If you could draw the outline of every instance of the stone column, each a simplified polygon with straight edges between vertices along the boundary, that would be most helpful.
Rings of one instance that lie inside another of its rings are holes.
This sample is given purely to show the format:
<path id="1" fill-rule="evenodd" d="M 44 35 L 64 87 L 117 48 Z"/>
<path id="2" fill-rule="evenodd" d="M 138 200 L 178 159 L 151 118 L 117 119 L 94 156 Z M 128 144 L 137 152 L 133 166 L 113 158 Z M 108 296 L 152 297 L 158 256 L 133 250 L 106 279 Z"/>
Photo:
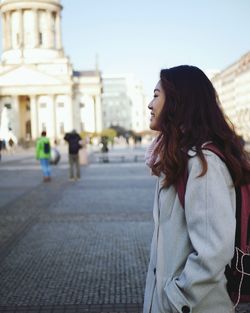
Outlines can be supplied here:
<path id="1" fill-rule="evenodd" d="M 19 41 L 18 46 L 22 49 L 24 46 L 24 29 L 23 14 L 23 10 L 19 9 L 21 10 L 18 10 L 19 14 Z"/>
<path id="2" fill-rule="evenodd" d="M 92 97 L 94 98 L 95 114 L 95 128 L 96 132 L 100 132 L 102 129 L 102 116 L 101 105 L 101 101 L 100 96 L 94 96 L 96 97 Z"/>
<path id="3" fill-rule="evenodd" d="M 6 17 L 6 21 L 5 19 L 6 23 L 6 47 L 7 49 L 11 49 L 11 25 L 10 12 L 8 11 L 5 13 Z"/>
<path id="4" fill-rule="evenodd" d="M 52 12 L 48 10 L 46 11 L 47 17 L 47 35 L 48 41 L 47 46 L 48 48 L 52 48 L 53 46 L 52 25 Z"/>
<path id="5" fill-rule="evenodd" d="M 49 136 L 53 141 L 56 137 L 56 127 L 55 118 L 56 120 L 55 113 L 55 96 L 53 95 L 49 95 L 47 96 L 48 100 L 48 104 L 47 102 L 48 108 L 48 124 L 47 122 L 48 128 L 48 134 Z"/>
<path id="6" fill-rule="evenodd" d="M 62 47 L 61 36 L 61 20 L 60 11 L 57 11 L 56 14 L 56 30 L 55 34 L 56 38 L 56 47 L 59 51 Z"/>
<path id="7" fill-rule="evenodd" d="M 1 14 L 2 24 L 2 43 L 3 51 L 7 50 L 6 49 L 6 20 L 5 13 L 3 13 Z"/>
<path id="8" fill-rule="evenodd" d="M 34 26 L 33 24 L 34 30 L 33 28 L 34 40 L 34 48 L 38 47 L 39 45 L 39 31 L 38 22 L 39 24 L 38 15 L 38 11 L 35 9 L 33 9 L 34 21 Z"/>
<path id="9" fill-rule="evenodd" d="M 9 38 L 10 45 L 10 49 L 11 49 L 15 48 L 13 46 L 13 39 L 14 41 L 13 37 L 14 33 L 13 34 L 13 29 L 12 25 L 13 27 L 12 22 L 13 24 L 12 17 L 13 19 L 12 15 L 12 11 L 8 12 L 9 14 L 9 28 L 10 26 L 9 31 L 9 36 L 10 40 Z"/>
<path id="10" fill-rule="evenodd" d="M 54 139 L 57 139 L 58 132 L 57 131 L 57 117 L 56 102 L 56 98 L 54 94 L 53 97 L 52 106 L 53 116 L 52 114 L 54 121 L 53 120 L 54 128 Z"/>
<path id="11" fill-rule="evenodd" d="M 70 94 L 66 95 L 66 104 L 65 102 L 67 118 L 65 128 L 66 132 L 67 132 L 71 131 L 74 127 L 73 126 L 73 113 L 74 115 L 73 109 L 72 96 L 73 95 Z"/>
<path id="12" fill-rule="evenodd" d="M 30 101 L 31 119 L 31 132 L 32 138 L 33 140 L 38 138 L 39 136 L 38 119 L 38 109 L 37 96 L 33 95 L 31 96 L 30 97 Z"/>
<path id="13" fill-rule="evenodd" d="M 13 119 L 15 122 L 13 126 L 13 132 L 19 140 L 21 137 L 21 133 L 20 116 L 20 109 L 19 100 L 18 96 L 13 96 L 12 95 L 11 100 L 13 111 Z"/>

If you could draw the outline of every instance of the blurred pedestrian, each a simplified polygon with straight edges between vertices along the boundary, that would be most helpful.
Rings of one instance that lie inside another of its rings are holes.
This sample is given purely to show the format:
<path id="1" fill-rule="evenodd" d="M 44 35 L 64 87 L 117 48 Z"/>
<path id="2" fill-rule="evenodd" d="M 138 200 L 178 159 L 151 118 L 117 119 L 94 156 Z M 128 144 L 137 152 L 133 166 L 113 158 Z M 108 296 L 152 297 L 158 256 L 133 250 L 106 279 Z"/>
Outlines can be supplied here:
<path id="1" fill-rule="evenodd" d="M 4 139 L 2 139 L 2 150 L 5 151 L 7 150 L 6 144 L 6 140 Z"/>
<path id="2" fill-rule="evenodd" d="M 48 182 L 51 181 L 51 170 L 50 166 L 51 148 L 49 138 L 46 137 L 46 131 L 42 131 L 41 136 L 37 141 L 36 144 L 36 156 L 37 160 L 39 160 L 41 165 L 43 176 L 43 180 L 44 182 Z"/>
<path id="3" fill-rule="evenodd" d="M 80 136 L 76 131 L 77 130 L 72 130 L 72 132 L 68 133 L 65 134 L 64 139 L 68 144 L 68 148 L 69 168 L 69 179 L 73 181 L 74 180 L 80 179 L 80 170 L 79 155 L 79 151 L 82 147 L 82 140 Z"/>
<path id="4" fill-rule="evenodd" d="M 108 163 L 109 162 L 109 158 L 108 154 L 109 150 L 108 145 L 108 137 L 106 136 L 102 136 L 101 139 L 101 148 L 102 156 L 102 160 L 104 163 Z"/>
<path id="5" fill-rule="evenodd" d="M 51 153 L 50 164 L 55 165 L 57 165 L 59 162 L 61 158 L 61 155 L 57 147 L 58 143 L 57 145 L 57 140 L 54 140 L 54 145 L 51 149 Z"/>
<path id="6" fill-rule="evenodd" d="M 245 183 L 250 180 L 250 167 L 249 158 L 233 129 L 226 121 L 220 108 L 216 92 L 212 84 L 203 72 L 196 67 L 187 65 L 162 70 L 160 74 L 160 80 L 155 87 L 154 96 L 148 107 L 151 112 L 150 125 L 151 130 L 158 131 L 158 135 L 149 148 L 146 157 L 146 162 L 157 177 L 156 192 L 153 212 L 155 227 L 151 247 L 151 253 L 146 283 L 143 313 L 168 313 L 175 312 L 192 313 L 227 313 L 235 311 L 227 290 L 227 278 L 225 274 L 225 267 L 230 264 L 234 254 L 235 233 L 236 223 L 235 215 L 236 207 L 236 196 L 235 187 Z M 183 178 L 187 178 L 185 198 L 182 203 L 177 191 Z M 230 167 L 230 172 L 225 163 L 213 152 L 208 150 L 208 144 L 212 145 L 221 151 Z"/>
<path id="7" fill-rule="evenodd" d="M 0 139 L 0 162 L 2 159 L 2 155 L 3 145 L 3 141 L 4 140 Z"/>
<path id="8" fill-rule="evenodd" d="M 12 155 L 14 152 L 15 143 L 14 140 L 10 137 L 9 141 L 8 139 L 8 145 L 9 151 Z"/>

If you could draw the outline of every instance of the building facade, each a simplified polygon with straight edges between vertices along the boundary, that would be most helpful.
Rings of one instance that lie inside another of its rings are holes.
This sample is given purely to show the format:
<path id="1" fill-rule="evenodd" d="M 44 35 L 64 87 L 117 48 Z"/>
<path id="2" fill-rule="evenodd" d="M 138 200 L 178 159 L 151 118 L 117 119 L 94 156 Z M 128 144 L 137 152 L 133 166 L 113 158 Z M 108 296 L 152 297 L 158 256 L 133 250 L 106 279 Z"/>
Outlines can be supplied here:
<path id="1" fill-rule="evenodd" d="M 148 120 L 146 120 L 146 111 L 147 109 L 146 104 L 145 97 L 142 85 L 139 81 L 135 79 L 134 75 L 130 74 L 115 74 L 111 75 L 103 75 L 102 80 L 103 84 L 102 105 L 103 127 L 108 128 L 111 126 L 119 126 L 124 128 L 127 130 L 132 130 L 136 132 L 140 132 L 148 128 Z"/>
<path id="2" fill-rule="evenodd" d="M 102 82 L 101 73 L 97 70 L 93 71 L 73 71 L 74 89 L 74 103 L 78 110 L 75 116 L 75 120 L 79 126 L 80 132 L 85 131 L 89 132 L 96 133 L 100 132 L 103 128 L 101 103 L 102 87 Z"/>
<path id="3" fill-rule="evenodd" d="M 35 140 L 40 134 L 42 130 L 46 129 L 49 137 L 53 139 L 62 139 L 65 133 L 73 129 L 80 131 L 101 131 L 102 127 L 101 94 L 101 75 L 98 70 L 81 72 L 73 71 L 72 65 L 69 58 L 65 56 L 62 44 L 61 25 L 61 15 L 62 7 L 59 0 L 2 0 L 0 6 L 2 21 L 2 52 L 0 68 L 0 114 L 7 109 L 8 113 L 8 126 L 19 140 Z"/>
<path id="4" fill-rule="evenodd" d="M 244 55 L 238 60 L 231 65 L 226 68 L 212 78 L 212 81 L 218 93 L 222 107 L 226 115 L 231 121 L 234 125 L 236 130 L 239 135 L 243 136 L 246 141 L 250 142 L 250 75 L 250 51 Z"/>

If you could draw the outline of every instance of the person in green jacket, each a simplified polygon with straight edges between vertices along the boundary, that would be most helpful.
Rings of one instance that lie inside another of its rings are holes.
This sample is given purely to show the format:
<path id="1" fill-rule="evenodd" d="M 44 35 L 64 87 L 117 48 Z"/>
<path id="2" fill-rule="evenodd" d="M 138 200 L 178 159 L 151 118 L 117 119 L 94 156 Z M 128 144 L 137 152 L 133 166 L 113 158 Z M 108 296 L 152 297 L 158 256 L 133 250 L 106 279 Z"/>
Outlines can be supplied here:
<path id="1" fill-rule="evenodd" d="M 36 159 L 41 161 L 40 162 L 43 174 L 43 178 L 44 182 L 48 182 L 51 181 L 51 174 L 50 163 L 51 151 L 50 142 L 48 138 L 46 136 L 46 131 L 42 131 L 41 136 L 37 141 L 36 146 Z"/>

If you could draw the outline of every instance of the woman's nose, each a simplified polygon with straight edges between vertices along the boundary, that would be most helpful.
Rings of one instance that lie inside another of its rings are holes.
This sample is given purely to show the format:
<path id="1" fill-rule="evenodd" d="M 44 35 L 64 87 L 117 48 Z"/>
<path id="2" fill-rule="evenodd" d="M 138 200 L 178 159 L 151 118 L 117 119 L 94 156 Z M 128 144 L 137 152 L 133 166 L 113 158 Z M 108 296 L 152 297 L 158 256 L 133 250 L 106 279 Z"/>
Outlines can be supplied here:
<path id="1" fill-rule="evenodd" d="M 152 100 L 148 105 L 148 109 L 150 109 L 151 111 L 152 107 Z"/>

